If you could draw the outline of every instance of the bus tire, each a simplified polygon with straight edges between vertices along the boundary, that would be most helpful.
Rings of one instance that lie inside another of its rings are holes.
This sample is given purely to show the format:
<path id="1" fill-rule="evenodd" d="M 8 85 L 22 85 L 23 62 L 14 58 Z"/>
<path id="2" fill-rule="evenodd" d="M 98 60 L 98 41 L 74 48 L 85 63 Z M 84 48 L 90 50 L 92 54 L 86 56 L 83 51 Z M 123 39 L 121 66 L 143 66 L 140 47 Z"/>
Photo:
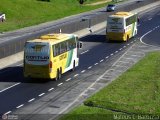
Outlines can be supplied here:
<path id="1" fill-rule="evenodd" d="M 129 41 L 129 36 L 127 35 L 126 43 L 127 42 Z"/>
<path id="2" fill-rule="evenodd" d="M 75 71 L 75 62 L 74 60 L 72 71 Z"/>
<path id="3" fill-rule="evenodd" d="M 59 75 L 58 76 L 60 80 L 62 76 L 62 68 L 60 68 Z"/>
<path id="4" fill-rule="evenodd" d="M 57 69 L 56 78 L 55 76 L 55 80 L 56 82 L 59 78 L 59 69 Z"/>

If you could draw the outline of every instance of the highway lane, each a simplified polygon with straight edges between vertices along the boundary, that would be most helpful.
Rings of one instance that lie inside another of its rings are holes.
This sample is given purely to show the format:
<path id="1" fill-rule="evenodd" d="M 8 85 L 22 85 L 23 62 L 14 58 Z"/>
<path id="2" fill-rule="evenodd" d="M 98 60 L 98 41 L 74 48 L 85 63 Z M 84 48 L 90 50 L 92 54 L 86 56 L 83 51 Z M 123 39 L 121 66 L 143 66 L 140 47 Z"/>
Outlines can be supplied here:
<path id="1" fill-rule="evenodd" d="M 73 76 L 80 73 L 82 71 L 87 70 L 90 66 L 94 66 L 94 64 L 99 63 L 102 59 L 106 59 L 104 57 L 110 56 L 110 53 L 114 53 L 115 51 L 114 52 L 115 47 L 117 49 L 124 45 L 125 43 L 120 44 L 116 43 L 105 43 L 105 36 L 103 35 L 94 35 L 94 38 L 92 35 L 82 39 L 83 43 L 84 42 L 89 40 L 88 44 L 90 44 L 91 41 L 95 43 L 101 43 L 97 45 L 95 44 L 97 46 L 91 46 L 94 47 L 87 52 L 87 53 L 80 55 L 80 65 L 78 69 L 73 73 L 68 73 L 64 75 L 62 80 L 60 81 L 54 82 L 56 81 L 44 82 L 39 82 L 35 81 L 30 83 L 29 81 L 24 79 L 22 73 L 22 67 L 15 67 L 11 69 L 12 70 L 5 73 L 6 74 L 1 75 L 1 82 L 7 82 L 5 81 L 12 82 L 21 82 L 21 84 L 8 90 L 3 92 L 0 94 L 1 102 L 0 104 L 1 108 L 1 113 L 3 113 L 8 110 L 10 109 L 11 110 L 15 108 L 20 104 L 25 103 L 30 99 L 33 98 L 38 97 L 39 94 L 42 93 L 50 88 L 56 88 L 59 83 L 63 82 L 69 78 L 73 78 L 71 77 Z M 105 46 L 108 44 L 108 47 Z M 99 41 L 94 41 L 97 40 Z"/>
<path id="2" fill-rule="evenodd" d="M 141 21 L 144 22 L 148 23 L 147 25 L 141 25 L 143 26 L 140 26 L 144 28 L 141 30 L 145 31 L 144 30 L 147 32 L 145 33 L 147 34 L 143 35 L 143 38 L 141 38 L 141 41 L 146 44 L 156 46 L 160 46 L 160 33 L 159 35 L 160 31 L 160 11 L 159 13 L 160 9 L 160 8 L 156 8 L 159 10 L 155 10 L 158 12 L 154 12 L 152 11 L 148 13 L 143 16 L 144 20 L 145 21 Z M 147 29 L 148 30 L 149 27 L 150 29 L 149 31 L 146 31 L 145 29 L 146 27 Z M 149 23 L 153 23 L 154 24 L 151 24 Z"/>
<path id="3" fill-rule="evenodd" d="M 87 73 L 91 68 L 95 69 L 94 66 L 97 62 L 98 63 L 98 67 L 103 61 L 108 60 L 108 65 L 112 59 L 110 59 L 115 56 L 113 55 L 119 54 L 122 49 L 127 49 L 127 47 L 134 43 L 134 39 L 131 40 L 127 43 L 109 43 L 105 42 L 105 30 L 101 30 L 103 31 L 98 31 L 101 33 L 95 33 L 95 34 L 91 36 L 87 36 L 81 39 L 81 41 L 83 41 L 85 45 L 85 51 L 88 50 L 86 53 L 80 55 L 80 65 L 75 72 L 70 73 L 70 72 L 66 73 L 60 81 L 42 81 L 40 82 L 36 80 L 32 81 L 23 78 L 22 71 L 22 66 L 17 67 L 13 67 L 10 71 L 7 71 L 2 74 L 0 74 L 1 79 L 0 80 L 1 84 L 3 82 L 12 82 L 19 83 L 20 81 L 20 84 L 12 88 L 0 93 L 0 100 L 1 98 L 0 107 L 0 112 L 1 114 L 21 108 L 25 104 L 30 104 L 29 101 L 33 99 L 34 100 L 33 98 L 38 99 L 39 99 L 46 94 L 42 94 L 45 93 L 52 88 L 56 89 L 63 84 L 68 80 L 70 85 L 67 87 L 71 87 L 73 84 L 71 83 L 76 83 L 76 81 L 78 81 L 84 78 L 85 78 L 83 74 L 80 74 L 85 70 Z M 142 17 L 139 28 L 139 33 L 137 37 L 136 37 L 134 38 L 140 37 L 148 31 L 153 28 L 158 24 L 159 24 L 156 16 L 160 13 L 160 9 L 156 9 L 152 17 L 152 21 L 150 20 L 146 20 L 146 19 L 145 15 L 142 15 Z M 111 58 L 107 59 L 107 57 Z M 71 80 L 68 79 L 70 78 Z"/>
<path id="4" fill-rule="evenodd" d="M 95 46 L 91 46 L 94 48 L 88 50 L 90 51 L 86 53 L 81 55 L 80 56 L 80 65 L 75 72 L 65 74 L 61 80 L 56 82 L 55 81 L 43 82 L 45 81 L 40 82 L 36 81 L 30 82 L 30 80 L 26 79 L 23 78 L 22 67 L 15 67 L 11 69 L 12 70 L 5 73 L 6 74 L 1 75 L 1 82 L 7 82 L 5 81 L 12 82 L 20 82 L 21 84 L 14 87 L 8 90 L 1 93 L 0 95 L 1 101 L 0 105 L 1 107 L 0 112 L 3 113 L 8 110 L 10 109 L 11 110 L 15 108 L 20 104 L 26 103 L 29 99 L 33 98 L 38 97 L 39 94 L 45 92 L 50 88 L 57 88 L 57 85 L 63 82 L 69 78 L 73 78 L 74 75 L 79 74 L 83 71 L 85 70 L 86 71 L 91 68 L 88 67 L 94 66 L 94 64 L 98 63 L 102 60 L 106 58 L 104 57 L 110 56 L 110 54 L 115 52 L 115 49 L 118 49 L 122 47 L 125 43 L 119 44 L 121 45 L 117 44 L 111 43 L 113 44 L 106 43 L 104 44 L 105 39 L 104 35 L 96 35 L 93 37 L 87 37 L 82 40 L 84 42 L 87 40 L 89 40 L 88 38 L 92 38 L 90 40 L 92 40 L 96 38 L 98 40 L 104 38 L 102 39 L 104 40 L 99 42 L 102 43 Z M 108 47 L 105 45 L 108 44 Z M 88 44 L 90 44 L 89 41 Z"/>

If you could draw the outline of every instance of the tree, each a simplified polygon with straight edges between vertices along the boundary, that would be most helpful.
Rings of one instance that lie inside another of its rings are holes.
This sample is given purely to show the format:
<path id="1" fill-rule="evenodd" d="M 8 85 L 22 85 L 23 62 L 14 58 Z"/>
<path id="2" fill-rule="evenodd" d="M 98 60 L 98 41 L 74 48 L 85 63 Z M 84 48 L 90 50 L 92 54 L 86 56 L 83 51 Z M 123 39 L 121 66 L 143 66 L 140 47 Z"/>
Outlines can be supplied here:
<path id="1" fill-rule="evenodd" d="M 79 0 L 79 3 L 82 4 L 84 3 L 84 0 Z"/>

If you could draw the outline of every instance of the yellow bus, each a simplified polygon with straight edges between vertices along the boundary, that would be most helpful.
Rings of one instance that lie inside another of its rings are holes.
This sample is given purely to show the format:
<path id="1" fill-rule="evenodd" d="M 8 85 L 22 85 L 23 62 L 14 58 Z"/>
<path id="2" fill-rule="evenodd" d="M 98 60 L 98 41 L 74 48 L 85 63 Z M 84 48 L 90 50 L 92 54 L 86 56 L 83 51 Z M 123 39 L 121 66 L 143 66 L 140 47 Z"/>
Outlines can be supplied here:
<path id="1" fill-rule="evenodd" d="M 63 34 L 59 33 L 61 34 L 48 34 L 40 37 L 40 39 L 31 40 L 26 42 L 25 44 L 24 55 L 24 75 L 25 77 L 36 78 L 46 78 L 53 79 L 57 80 L 60 79 L 62 74 L 70 70 L 73 70 L 78 66 L 79 62 L 78 50 L 79 48 L 78 36 L 73 34 Z"/>
<path id="2" fill-rule="evenodd" d="M 118 12 L 114 14 L 109 16 L 107 19 L 106 37 L 108 40 L 109 41 L 115 40 L 120 41 L 127 41 L 132 37 L 134 37 L 137 33 L 137 23 L 138 17 L 137 19 L 137 14 L 134 14 L 130 12 Z"/>

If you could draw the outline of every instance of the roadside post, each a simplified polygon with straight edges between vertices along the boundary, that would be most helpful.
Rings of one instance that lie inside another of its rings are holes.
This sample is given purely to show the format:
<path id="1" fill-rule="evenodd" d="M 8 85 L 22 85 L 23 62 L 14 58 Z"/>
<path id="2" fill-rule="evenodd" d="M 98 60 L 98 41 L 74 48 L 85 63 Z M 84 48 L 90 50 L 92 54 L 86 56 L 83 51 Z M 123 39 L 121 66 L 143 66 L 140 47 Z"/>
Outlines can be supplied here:
<path id="1" fill-rule="evenodd" d="M 6 19 L 6 17 L 4 13 L 0 13 L 0 22 L 4 22 Z"/>
<path id="2" fill-rule="evenodd" d="M 83 20 L 81 21 L 88 21 L 88 29 L 90 33 L 92 33 L 91 24 L 91 18 L 85 17 L 81 19 Z"/>

